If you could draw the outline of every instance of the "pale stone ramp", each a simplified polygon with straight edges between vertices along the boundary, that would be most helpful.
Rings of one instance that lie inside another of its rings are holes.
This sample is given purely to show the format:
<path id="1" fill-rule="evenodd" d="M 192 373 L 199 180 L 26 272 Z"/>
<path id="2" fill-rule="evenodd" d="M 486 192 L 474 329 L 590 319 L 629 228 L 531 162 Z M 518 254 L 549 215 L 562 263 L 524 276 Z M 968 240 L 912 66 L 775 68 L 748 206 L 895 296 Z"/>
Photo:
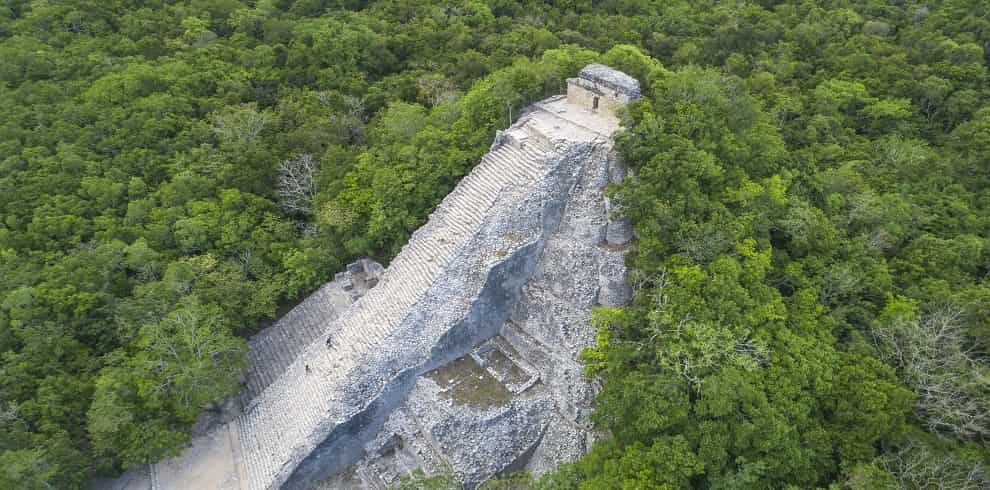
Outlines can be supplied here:
<path id="1" fill-rule="evenodd" d="M 248 363 L 250 367 L 246 373 L 244 387 L 238 397 L 241 406 L 246 406 L 279 376 L 306 347 L 323 336 L 328 322 L 334 320 L 353 303 L 349 293 L 343 290 L 339 282 L 335 281 L 325 285 L 279 319 L 278 324 L 249 339 Z"/>

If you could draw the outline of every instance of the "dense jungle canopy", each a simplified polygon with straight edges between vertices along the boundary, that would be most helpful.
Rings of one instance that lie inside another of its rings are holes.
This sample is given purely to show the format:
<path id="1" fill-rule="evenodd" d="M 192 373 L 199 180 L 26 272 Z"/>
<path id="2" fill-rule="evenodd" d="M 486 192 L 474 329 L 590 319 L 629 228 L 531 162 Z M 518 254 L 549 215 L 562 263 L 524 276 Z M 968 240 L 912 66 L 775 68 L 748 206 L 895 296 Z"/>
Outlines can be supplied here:
<path id="1" fill-rule="evenodd" d="M 86 488 L 90 479 L 177 454 L 202 408 L 237 392 L 247 336 L 358 256 L 388 260 L 527 103 L 562 91 L 563 81 L 589 62 L 607 63 L 640 79 L 645 98 L 628 108 L 617 146 L 635 176 L 611 190 L 634 223 L 637 239 L 628 259 L 637 293 L 630 308 L 597 310 L 598 344 L 584 353 L 588 373 L 604 382 L 594 420 L 607 436 L 584 458 L 536 481 L 523 474 L 490 483 L 490 488 L 614 489 L 895 488 L 988 488 L 990 424 L 990 6 L 983 0 L 542 1 L 474 0 L 2 0 L 0 15 L 0 488 Z M 440 479 L 409 483 L 416 488 L 447 485 Z"/>

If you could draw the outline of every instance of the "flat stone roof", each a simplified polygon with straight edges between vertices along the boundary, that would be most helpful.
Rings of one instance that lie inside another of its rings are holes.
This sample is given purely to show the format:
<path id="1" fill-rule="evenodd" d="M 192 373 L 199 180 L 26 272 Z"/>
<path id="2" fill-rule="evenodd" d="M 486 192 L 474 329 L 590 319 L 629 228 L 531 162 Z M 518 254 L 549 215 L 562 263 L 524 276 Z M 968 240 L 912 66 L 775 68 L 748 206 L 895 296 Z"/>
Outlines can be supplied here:
<path id="1" fill-rule="evenodd" d="M 578 75 L 581 78 L 594 82 L 603 84 L 624 92 L 633 97 L 639 97 L 641 93 L 639 81 L 625 73 L 601 64 L 589 64 L 582 69 Z"/>

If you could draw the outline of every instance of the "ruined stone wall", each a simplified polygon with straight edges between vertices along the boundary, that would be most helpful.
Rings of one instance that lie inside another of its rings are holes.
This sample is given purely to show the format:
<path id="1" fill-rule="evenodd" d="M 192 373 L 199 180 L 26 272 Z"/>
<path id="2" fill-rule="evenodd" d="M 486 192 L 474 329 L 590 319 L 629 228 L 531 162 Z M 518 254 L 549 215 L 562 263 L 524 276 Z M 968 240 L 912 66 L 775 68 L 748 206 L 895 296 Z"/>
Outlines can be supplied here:
<path id="1" fill-rule="evenodd" d="M 618 88 L 606 82 L 579 77 L 567 79 L 567 99 L 569 103 L 590 110 L 594 110 L 614 114 L 618 108 L 639 98 L 639 92 L 638 83 L 633 93 L 628 89 Z M 597 108 L 595 108 L 594 98 L 599 98 Z"/>

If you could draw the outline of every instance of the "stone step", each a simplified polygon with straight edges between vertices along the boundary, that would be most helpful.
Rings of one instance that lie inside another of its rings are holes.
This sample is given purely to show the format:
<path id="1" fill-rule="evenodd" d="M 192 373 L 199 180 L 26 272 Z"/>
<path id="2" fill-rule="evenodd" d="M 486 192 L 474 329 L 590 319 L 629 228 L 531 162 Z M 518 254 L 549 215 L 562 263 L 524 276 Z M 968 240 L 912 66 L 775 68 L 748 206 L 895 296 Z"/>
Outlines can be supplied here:
<path id="1" fill-rule="evenodd" d="M 271 346 L 270 353 L 273 356 L 272 367 L 281 372 L 288 364 L 289 360 L 289 356 L 285 348 L 286 338 L 284 331 L 280 330 L 276 331 L 276 335 L 273 340 L 274 344 Z"/>
<path id="2" fill-rule="evenodd" d="M 268 346 L 268 352 L 273 358 L 274 363 L 281 364 L 282 360 L 279 354 L 279 347 L 284 345 L 284 329 L 280 328 L 274 328 L 271 333 L 272 334 L 267 340 Z"/>
<path id="3" fill-rule="evenodd" d="M 365 343 L 372 347 L 376 346 L 378 342 L 383 341 L 388 332 L 384 326 L 383 322 L 377 321 L 373 318 L 361 324 L 365 327 L 363 333 L 365 339 Z"/>
<path id="4" fill-rule="evenodd" d="M 265 386 L 262 374 L 259 373 L 247 376 L 246 382 L 239 396 L 239 401 L 242 406 L 249 402 L 263 390 Z"/>
<path id="5" fill-rule="evenodd" d="M 482 182 L 474 181 L 465 184 L 472 194 L 472 198 L 463 203 L 458 203 L 462 205 L 471 202 L 476 203 L 481 206 L 488 202 L 485 197 L 485 196 L 489 191 L 484 188 Z M 462 217 L 463 215 L 462 207 L 458 206 L 457 208 L 453 208 L 450 214 L 451 217 L 456 218 Z"/>
<path id="6" fill-rule="evenodd" d="M 516 172 L 520 171 L 521 166 L 514 163 L 512 155 L 500 154 L 494 157 L 501 163 L 503 173 L 504 172 Z"/>
<path id="7" fill-rule="evenodd" d="M 161 484 L 158 477 L 157 464 L 149 464 L 148 467 L 149 476 L 150 484 L 150 490 L 161 490 Z"/>
<path id="8" fill-rule="evenodd" d="M 445 223 L 469 223 L 474 220 L 464 219 L 470 216 L 480 207 L 480 202 L 473 200 L 467 200 L 455 203 L 459 212 L 455 213 L 451 213 L 444 216 Z M 450 238 L 449 242 L 456 242 L 465 235 L 464 234 L 470 231 L 462 232 L 455 237 L 448 237 Z"/>
<path id="9" fill-rule="evenodd" d="M 336 314 L 333 310 L 329 310 L 329 312 L 325 314 L 325 318 L 322 320 L 317 320 L 308 324 L 305 329 L 305 335 L 308 340 L 305 345 L 307 345 L 316 339 L 322 336 L 324 329 L 324 321 L 331 322 L 336 319 Z"/>
<path id="10" fill-rule="evenodd" d="M 268 374 L 272 371 L 265 369 L 261 369 L 258 367 L 262 365 L 266 366 L 270 365 L 259 357 L 251 362 L 252 369 L 247 372 L 246 376 L 249 394 L 245 401 L 250 401 L 253 397 L 267 386 Z"/>
<path id="11" fill-rule="evenodd" d="M 547 154 L 545 150 L 538 148 L 530 147 L 519 149 L 511 147 L 507 147 L 505 153 L 515 156 L 520 163 L 533 163 L 536 161 L 542 160 Z"/>
<path id="12" fill-rule="evenodd" d="M 465 183 L 464 189 L 465 193 L 462 202 L 484 202 L 486 199 L 486 194 L 492 190 L 492 183 L 493 177 L 479 176 L 479 177 L 471 179 Z M 449 212 L 455 216 L 458 212 L 460 207 L 452 207 Z M 498 171 L 494 169 L 490 173 L 495 173 Z"/>
<path id="13" fill-rule="evenodd" d="M 375 322 L 369 322 L 363 325 L 365 327 L 357 331 L 355 337 L 351 340 L 357 347 L 363 351 L 374 349 L 380 346 L 384 339 L 384 333 L 383 331 L 372 326 Z"/>
<path id="14" fill-rule="evenodd" d="M 483 189 L 490 189 L 492 186 L 494 181 L 497 181 L 499 169 L 498 166 L 493 166 L 489 171 L 476 174 L 477 176 L 469 181 L 465 189 L 468 192 L 470 196 L 474 197 L 475 195 L 473 191 L 480 188 Z"/>
<path id="15" fill-rule="evenodd" d="M 304 345 L 308 345 L 310 342 L 323 335 L 327 325 L 335 320 L 338 316 L 335 310 L 329 309 L 328 311 L 315 315 L 310 322 L 307 322 L 301 332 L 304 337 Z"/>
<path id="16" fill-rule="evenodd" d="M 239 396 L 239 401 L 241 406 L 244 406 L 266 387 L 262 372 L 257 373 L 246 376 L 246 382 Z"/>
<path id="17" fill-rule="evenodd" d="M 257 433 L 254 429 L 254 418 L 247 415 L 238 418 L 235 422 L 238 431 L 240 435 L 239 439 L 242 462 L 246 474 L 250 475 L 255 472 L 260 465 L 258 452 L 253 450 L 256 445 L 253 440 Z M 250 480 L 244 483 L 250 484 Z"/>
<path id="18" fill-rule="evenodd" d="M 515 169 L 523 167 L 517 159 L 516 155 L 514 155 L 512 151 L 506 151 L 498 154 L 493 157 L 499 163 L 501 168 L 503 172 L 509 169 Z"/>
<path id="19" fill-rule="evenodd" d="M 502 184 L 500 176 L 496 174 L 497 175 L 487 175 L 479 181 L 479 186 L 485 191 L 485 195 L 479 196 L 489 202 L 492 201 L 501 190 Z M 500 169 L 500 173 L 505 171 Z"/>
<path id="20" fill-rule="evenodd" d="M 327 327 L 338 315 L 331 296 L 336 292 L 343 293 L 335 283 L 329 283 L 294 308 L 274 325 L 249 340 L 248 364 L 249 368 L 245 375 L 245 387 L 239 397 L 240 405 L 245 406 L 276 379 L 309 344 L 323 337 Z"/>
<path id="21" fill-rule="evenodd" d="M 517 165 L 507 166 L 507 176 L 510 183 L 516 186 L 525 186 L 531 182 L 531 181 L 522 167 Z"/>
<path id="22" fill-rule="evenodd" d="M 523 166 L 528 167 L 540 166 L 548 155 L 547 152 L 540 149 L 532 148 L 526 148 L 521 150 L 511 150 L 514 154 L 514 156 Z"/>
<path id="23" fill-rule="evenodd" d="M 526 174 L 529 179 L 535 179 L 541 172 L 546 155 L 541 153 L 530 150 L 524 150 L 518 151 L 514 149 L 510 149 L 507 153 L 506 157 L 518 162 L 517 167 Z"/>

